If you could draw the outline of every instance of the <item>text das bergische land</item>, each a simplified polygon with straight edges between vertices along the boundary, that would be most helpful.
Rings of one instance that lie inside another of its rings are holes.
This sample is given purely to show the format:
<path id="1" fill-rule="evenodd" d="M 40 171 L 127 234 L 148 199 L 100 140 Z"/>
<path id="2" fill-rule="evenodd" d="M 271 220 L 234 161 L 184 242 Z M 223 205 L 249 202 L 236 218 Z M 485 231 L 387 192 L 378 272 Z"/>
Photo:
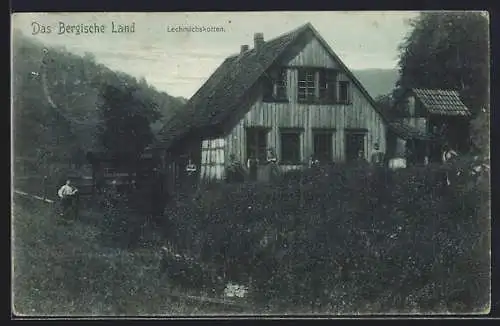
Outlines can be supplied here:
<path id="1" fill-rule="evenodd" d="M 115 34 L 135 33 L 136 29 L 135 22 L 128 24 L 117 23 L 113 21 L 108 25 L 95 23 L 79 24 L 70 24 L 60 21 L 57 24 L 47 25 L 36 22 L 32 22 L 31 26 L 32 30 L 32 35 L 45 34 L 56 34 L 61 35 L 66 34 L 83 35 L 94 34 L 117 33 Z"/>

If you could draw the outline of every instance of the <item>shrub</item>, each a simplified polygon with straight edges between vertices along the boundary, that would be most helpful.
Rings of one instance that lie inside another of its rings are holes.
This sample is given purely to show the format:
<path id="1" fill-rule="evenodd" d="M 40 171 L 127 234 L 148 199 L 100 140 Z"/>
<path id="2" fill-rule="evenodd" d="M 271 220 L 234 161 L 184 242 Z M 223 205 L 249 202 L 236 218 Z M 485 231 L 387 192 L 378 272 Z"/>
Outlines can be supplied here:
<path id="1" fill-rule="evenodd" d="M 237 281 L 252 279 L 255 299 L 266 305 L 282 297 L 280 308 L 319 305 L 319 309 L 334 309 L 327 304 L 335 301 L 335 311 L 352 313 L 362 305 L 385 312 L 392 308 L 400 312 L 415 309 L 422 311 L 452 310 L 459 312 L 484 309 L 488 299 L 489 243 L 489 217 L 486 210 L 477 210 L 488 203 L 488 188 L 467 176 L 454 180 L 450 188 L 443 183 L 444 173 L 449 169 L 465 169 L 466 163 L 461 161 L 449 168 L 435 165 L 391 171 L 341 165 L 287 173 L 280 180 L 270 184 L 256 183 L 219 185 L 201 189 L 198 195 L 189 202 L 178 202 L 169 209 L 169 218 L 177 234 L 171 239 L 181 247 L 198 253 L 201 260 L 223 265 L 228 278 Z M 265 236 L 268 240 L 268 245 L 262 245 Z M 379 302 L 378 307 L 373 307 L 372 302 Z"/>

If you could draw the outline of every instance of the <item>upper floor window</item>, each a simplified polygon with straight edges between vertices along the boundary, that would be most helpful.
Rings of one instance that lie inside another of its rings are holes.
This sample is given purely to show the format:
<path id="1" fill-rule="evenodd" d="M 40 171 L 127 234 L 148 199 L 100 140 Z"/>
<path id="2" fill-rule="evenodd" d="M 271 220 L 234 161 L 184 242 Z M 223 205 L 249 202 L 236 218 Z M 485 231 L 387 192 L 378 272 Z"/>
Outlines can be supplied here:
<path id="1" fill-rule="evenodd" d="M 287 70 L 284 68 L 279 68 L 277 69 L 272 69 L 265 75 L 264 80 L 264 89 L 263 100 L 266 102 L 282 101 L 287 100 Z"/>
<path id="2" fill-rule="evenodd" d="M 314 101 L 316 98 L 316 71 L 312 69 L 299 69 L 298 74 L 298 101 Z"/>
<path id="3" fill-rule="evenodd" d="M 324 70 L 319 70 L 319 97 L 322 102 L 331 103 L 335 103 L 337 98 L 337 71 L 332 69 L 328 69 Z"/>
<path id="4" fill-rule="evenodd" d="M 350 83 L 347 81 L 340 81 L 339 84 L 339 103 L 348 104 L 350 104 L 351 101 L 350 96 Z"/>
<path id="5" fill-rule="evenodd" d="M 337 99 L 337 71 L 333 69 L 327 69 L 312 68 L 308 69 L 298 69 L 298 102 L 334 104 Z"/>

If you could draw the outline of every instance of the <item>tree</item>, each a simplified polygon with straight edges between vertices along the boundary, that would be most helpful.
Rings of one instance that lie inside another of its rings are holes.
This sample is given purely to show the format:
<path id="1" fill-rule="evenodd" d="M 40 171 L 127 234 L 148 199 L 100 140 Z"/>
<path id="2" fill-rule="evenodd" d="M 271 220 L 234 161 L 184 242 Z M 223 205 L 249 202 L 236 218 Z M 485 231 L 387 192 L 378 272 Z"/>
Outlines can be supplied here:
<path id="1" fill-rule="evenodd" d="M 489 108 L 483 108 L 471 122 L 471 140 L 474 150 L 479 154 L 484 157 L 489 157 L 489 146 L 490 140 L 489 142 L 490 132 L 489 134 L 490 126 L 490 112 Z"/>
<path id="2" fill-rule="evenodd" d="M 146 98 L 140 97 L 135 88 L 128 85 L 117 86 L 113 85 L 105 84 L 102 88 L 100 96 L 101 100 L 99 107 L 103 121 L 102 130 L 100 134 L 100 139 L 105 149 L 111 153 L 124 155 L 129 163 L 131 163 L 138 159 L 145 149 L 152 141 L 154 137 L 149 125 L 160 117 L 156 105 Z"/>
<path id="3" fill-rule="evenodd" d="M 387 94 L 385 95 L 381 95 L 374 99 L 378 105 L 378 107 L 383 113 L 387 118 L 391 120 L 404 117 L 405 113 L 398 110 L 397 109 L 394 105 L 394 99 L 392 95 L 393 94 Z"/>
<path id="4" fill-rule="evenodd" d="M 167 94 L 155 90 L 145 80 L 139 81 L 126 74 L 113 71 L 102 64 L 97 63 L 93 54 L 87 53 L 82 57 L 71 53 L 63 48 L 48 47 L 41 43 L 25 36 L 15 29 L 13 36 L 12 51 L 13 64 L 12 75 L 13 89 L 14 155 L 33 161 L 45 161 L 44 166 L 54 163 L 66 163 L 70 160 L 83 162 L 83 153 L 102 150 L 99 128 L 104 126 L 100 110 L 95 110 L 99 105 L 104 88 L 102 85 L 112 85 L 126 95 L 125 85 L 133 89 L 133 98 L 144 103 L 145 115 L 151 123 L 155 119 L 146 113 L 155 106 L 149 102 L 157 103 L 165 120 L 182 105 L 182 102 Z"/>
<path id="5" fill-rule="evenodd" d="M 474 116 L 484 108 L 488 107 L 489 98 L 489 22 L 487 16 L 480 12 L 424 12 L 410 22 L 413 29 L 399 47 L 400 55 L 399 61 L 400 75 L 394 94 L 397 98 L 402 90 L 410 88 L 426 88 L 455 89 L 460 91 L 463 101 L 470 109 Z"/>

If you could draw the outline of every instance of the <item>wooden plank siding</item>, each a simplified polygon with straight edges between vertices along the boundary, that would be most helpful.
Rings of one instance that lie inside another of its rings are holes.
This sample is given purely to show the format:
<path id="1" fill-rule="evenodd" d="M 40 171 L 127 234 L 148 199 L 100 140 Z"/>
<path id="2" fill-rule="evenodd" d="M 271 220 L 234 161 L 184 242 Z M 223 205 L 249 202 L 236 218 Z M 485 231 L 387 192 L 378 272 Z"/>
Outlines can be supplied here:
<path id="1" fill-rule="evenodd" d="M 297 56 L 291 60 L 287 62 L 283 62 L 281 63 L 290 66 L 302 67 L 307 66 L 312 67 L 333 68 L 337 69 L 339 66 L 337 62 L 330 56 L 328 52 L 320 43 L 316 38 L 312 38 L 312 39 Z"/>
<path id="2" fill-rule="evenodd" d="M 274 148 L 279 158 L 281 152 L 280 135 L 280 128 L 305 128 L 301 136 L 301 158 L 305 162 L 313 151 L 313 128 L 336 129 L 333 133 L 332 151 L 334 161 L 339 162 L 345 160 L 345 141 L 344 137 L 345 129 L 363 128 L 368 130 L 365 142 L 365 154 L 367 159 L 371 156 L 372 144 L 378 142 L 380 146 L 380 150 L 385 151 L 385 126 L 380 116 L 358 90 L 351 86 L 352 103 L 348 105 L 337 104 L 333 105 L 314 105 L 297 103 L 296 96 L 296 87 L 288 87 L 289 103 L 263 103 L 260 98 L 245 116 L 230 133 L 226 139 L 226 156 L 232 153 L 242 162 L 246 162 L 245 133 L 245 127 L 261 126 L 271 128 L 267 139 L 268 147 Z M 296 85 L 297 70 L 288 70 L 289 85 Z"/>
<path id="3" fill-rule="evenodd" d="M 303 128 L 300 138 L 301 146 L 301 161 L 305 164 L 314 150 L 313 135 L 313 129 L 332 129 L 332 154 L 334 162 L 341 162 L 345 160 L 345 134 L 348 129 L 366 129 L 365 144 L 364 152 L 367 160 L 371 157 L 374 142 L 379 142 L 381 152 L 386 152 L 386 126 L 379 113 L 375 110 L 370 102 L 349 78 L 349 76 L 339 70 L 336 81 L 345 81 L 349 81 L 350 104 L 306 104 L 298 102 L 298 68 L 303 67 L 340 69 L 338 64 L 316 38 L 313 38 L 298 55 L 289 61 L 281 62 L 281 66 L 287 67 L 287 92 L 288 102 L 278 102 L 270 103 L 262 101 L 262 95 L 258 94 L 249 104 L 250 108 L 246 115 L 226 134 L 224 148 L 225 162 L 228 162 L 229 155 L 234 154 L 240 162 L 245 163 L 247 159 L 246 140 L 246 127 L 264 127 L 269 129 L 267 136 L 267 148 L 273 148 L 280 161 L 281 159 L 280 128 Z M 283 170 L 293 169 L 297 166 L 281 166 Z M 337 82 L 337 95 L 339 92 L 339 83 Z"/>

